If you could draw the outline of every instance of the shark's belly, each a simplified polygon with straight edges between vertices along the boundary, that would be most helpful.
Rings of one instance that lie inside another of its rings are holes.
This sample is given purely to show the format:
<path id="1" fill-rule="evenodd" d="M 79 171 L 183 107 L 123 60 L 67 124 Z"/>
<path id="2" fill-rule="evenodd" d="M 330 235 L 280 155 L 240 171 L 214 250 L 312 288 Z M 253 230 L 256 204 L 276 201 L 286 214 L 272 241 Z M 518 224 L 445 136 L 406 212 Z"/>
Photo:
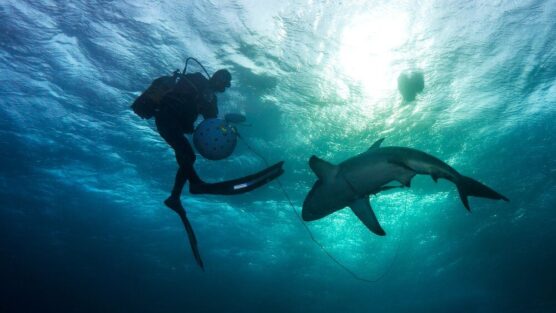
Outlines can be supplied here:
<path id="1" fill-rule="evenodd" d="M 414 171 L 416 174 L 429 175 L 440 178 L 445 178 L 449 180 L 454 181 L 459 174 L 447 164 L 441 160 L 431 155 L 419 150 L 409 148 L 397 147 L 386 147 L 388 148 L 383 148 L 379 154 L 385 159 L 394 161 L 400 164 L 405 164 L 406 167 Z"/>
<path id="2" fill-rule="evenodd" d="M 377 163 L 373 165 L 360 166 L 344 172 L 344 176 L 346 180 L 354 190 L 358 196 L 363 196 L 375 193 L 379 191 L 381 187 L 393 181 L 398 177 L 403 174 L 404 169 L 402 169 L 398 166 L 386 163 Z"/>

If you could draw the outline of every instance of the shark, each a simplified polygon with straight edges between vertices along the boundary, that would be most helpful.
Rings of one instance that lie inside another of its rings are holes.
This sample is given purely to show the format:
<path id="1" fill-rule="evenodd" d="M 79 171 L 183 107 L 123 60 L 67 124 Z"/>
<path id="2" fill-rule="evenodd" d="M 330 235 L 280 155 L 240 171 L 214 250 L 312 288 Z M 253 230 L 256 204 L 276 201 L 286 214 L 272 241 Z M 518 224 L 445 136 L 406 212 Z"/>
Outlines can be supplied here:
<path id="1" fill-rule="evenodd" d="M 435 182 L 441 179 L 445 179 L 455 184 L 464 207 L 471 212 L 468 197 L 472 196 L 498 200 L 510 201 L 505 196 L 472 178 L 464 176 L 447 164 L 434 156 L 413 148 L 389 146 L 381 147 L 384 137 L 374 143 L 367 151 L 350 158 L 336 165 L 312 155 L 309 160 L 309 166 L 318 178 L 304 200 L 301 213 L 303 221 L 315 221 L 342 209 L 349 207 L 364 225 L 373 233 L 380 236 L 387 235 L 378 220 L 371 206 L 369 197 L 389 189 L 401 187 L 410 187 L 412 178 L 418 174 L 425 175 L 430 175 Z M 396 182 L 401 186 L 390 186 Z"/>

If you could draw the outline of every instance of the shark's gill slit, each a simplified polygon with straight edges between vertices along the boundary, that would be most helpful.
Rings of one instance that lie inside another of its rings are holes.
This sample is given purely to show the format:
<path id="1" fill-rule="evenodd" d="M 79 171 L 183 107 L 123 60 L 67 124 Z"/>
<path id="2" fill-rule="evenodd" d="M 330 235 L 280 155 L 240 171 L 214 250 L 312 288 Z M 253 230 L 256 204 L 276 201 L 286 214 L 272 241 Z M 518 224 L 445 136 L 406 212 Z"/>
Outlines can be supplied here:
<path id="1" fill-rule="evenodd" d="M 280 179 L 278 177 L 277 182 L 284 196 L 288 202 L 293 212 L 297 217 L 301 224 L 308 234 L 310 238 L 330 260 L 334 262 L 335 264 L 357 280 L 368 283 L 376 283 L 383 279 L 391 270 L 398 257 L 401 245 L 405 232 L 405 220 L 407 209 L 407 195 L 404 196 L 404 205 L 403 207 L 401 232 L 398 238 L 398 243 L 394 255 L 383 272 L 373 279 L 363 278 L 347 266 L 340 261 L 333 255 L 316 239 L 311 231 L 295 208 L 295 206 L 285 189 Z M 268 166 L 268 162 L 265 157 L 260 154 L 245 141 L 238 132 L 238 137 L 250 151 L 258 157 Z"/>

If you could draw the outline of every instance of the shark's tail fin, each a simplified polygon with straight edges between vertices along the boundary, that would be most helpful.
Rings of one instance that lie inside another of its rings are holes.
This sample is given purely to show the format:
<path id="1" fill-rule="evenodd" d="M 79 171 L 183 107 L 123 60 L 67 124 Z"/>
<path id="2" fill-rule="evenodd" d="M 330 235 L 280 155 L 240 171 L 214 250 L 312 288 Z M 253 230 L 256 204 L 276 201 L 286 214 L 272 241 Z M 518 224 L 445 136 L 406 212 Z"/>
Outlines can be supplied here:
<path id="1" fill-rule="evenodd" d="M 464 176 L 460 176 L 460 177 L 456 185 L 461 199 L 466 209 L 470 211 L 469 203 L 467 197 L 469 196 L 473 196 L 486 198 L 498 200 L 501 199 L 509 202 L 509 199 L 495 191 L 489 187 L 469 177 Z"/>

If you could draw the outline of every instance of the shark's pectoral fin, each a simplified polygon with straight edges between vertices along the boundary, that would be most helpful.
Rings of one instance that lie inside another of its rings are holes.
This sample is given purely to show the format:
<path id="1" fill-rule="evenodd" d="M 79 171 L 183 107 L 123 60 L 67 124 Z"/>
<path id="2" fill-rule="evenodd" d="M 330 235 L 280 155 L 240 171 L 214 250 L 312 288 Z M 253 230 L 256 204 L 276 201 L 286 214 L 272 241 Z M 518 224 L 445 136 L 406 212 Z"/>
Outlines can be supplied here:
<path id="1" fill-rule="evenodd" d="M 338 168 L 337 166 L 332 164 L 313 155 L 310 157 L 309 164 L 310 167 L 319 179 L 325 180 L 324 181 L 328 180 L 332 178 L 337 174 Z"/>
<path id="2" fill-rule="evenodd" d="M 380 225 L 372 209 L 368 197 L 364 197 L 356 200 L 350 204 L 350 207 L 355 214 L 368 229 L 374 233 L 380 236 L 384 236 L 386 234 Z"/>

